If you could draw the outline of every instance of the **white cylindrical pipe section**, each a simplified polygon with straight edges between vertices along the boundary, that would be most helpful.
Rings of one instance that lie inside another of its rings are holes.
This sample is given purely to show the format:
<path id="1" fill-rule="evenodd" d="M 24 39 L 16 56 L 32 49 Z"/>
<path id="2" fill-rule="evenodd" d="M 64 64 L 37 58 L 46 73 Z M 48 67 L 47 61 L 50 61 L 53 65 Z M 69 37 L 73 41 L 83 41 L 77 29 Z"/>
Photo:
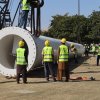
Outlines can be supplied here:
<path id="1" fill-rule="evenodd" d="M 15 76 L 16 74 L 16 70 L 15 57 L 14 57 L 11 55 L 16 53 L 16 49 L 18 48 L 18 41 L 22 39 L 24 39 L 28 47 L 29 54 L 28 57 L 28 65 L 27 69 L 28 71 L 41 66 L 42 57 L 41 53 L 44 46 L 44 42 L 46 39 L 50 40 L 51 44 L 52 47 L 53 45 L 55 57 L 56 60 L 57 55 L 57 51 L 60 44 L 60 40 L 47 37 L 43 36 L 37 37 L 32 36 L 30 33 L 30 32 L 27 31 L 18 27 L 7 27 L 9 28 L 5 28 L 1 30 L 0 31 L 0 73 L 6 76 Z M 84 49 L 82 45 L 80 44 L 74 43 L 74 44 L 78 50 L 78 55 L 82 55 L 84 53 Z M 73 42 L 66 42 L 66 46 L 67 44 L 68 46 Z M 70 57 L 72 56 L 70 51 Z"/>

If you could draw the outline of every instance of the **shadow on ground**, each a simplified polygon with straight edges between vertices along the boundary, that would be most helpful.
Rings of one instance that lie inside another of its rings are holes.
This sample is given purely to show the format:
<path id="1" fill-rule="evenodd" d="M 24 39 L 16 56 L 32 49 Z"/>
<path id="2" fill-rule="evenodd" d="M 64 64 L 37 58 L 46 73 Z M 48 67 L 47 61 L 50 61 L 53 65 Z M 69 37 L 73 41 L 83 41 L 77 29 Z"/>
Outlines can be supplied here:
<path id="1" fill-rule="evenodd" d="M 6 81 L 0 82 L 0 84 L 8 83 L 17 82 L 15 80 L 13 81 Z"/>
<path id="2" fill-rule="evenodd" d="M 45 74 L 44 76 L 44 70 L 43 65 L 42 67 L 32 70 L 28 72 L 28 77 L 37 78 L 44 78 Z M 84 61 L 92 57 L 81 57 L 79 58 L 78 59 L 78 64 L 75 63 L 73 59 L 70 59 L 69 62 L 68 67 L 69 65 L 70 71 L 71 71 L 76 68 L 82 64 L 83 64 Z M 57 64 L 54 64 L 54 69 L 56 75 L 57 73 Z"/>
<path id="3" fill-rule="evenodd" d="M 78 63 L 75 63 L 73 59 L 70 59 L 69 61 L 69 65 L 68 63 L 70 70 L 71 71 L 76 68 L 80 66 L 82 64 L 89 65 L 89 64 L 85 62 L 87 60 L 91 58 L 91 56 L 85 57 L 86 56 L 78 58 Z"/>

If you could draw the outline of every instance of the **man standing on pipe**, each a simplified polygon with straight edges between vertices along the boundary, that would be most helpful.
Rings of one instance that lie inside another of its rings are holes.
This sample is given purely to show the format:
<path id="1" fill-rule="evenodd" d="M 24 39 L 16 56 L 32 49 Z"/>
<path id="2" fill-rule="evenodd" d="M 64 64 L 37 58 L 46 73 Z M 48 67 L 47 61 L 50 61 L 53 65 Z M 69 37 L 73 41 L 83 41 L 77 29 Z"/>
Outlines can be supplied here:
<path id="1" fill-rule="evenodd" d="M 53 67 L 54 56 L 54 52 L 53 49 L 50 45 L 50 41 L 48 40 L 45 41 L 45 46 L 42 51 L 42 57 L 44 65 L 45 76 L 47 81 L 49 81 L 49 71 L 51 74 L 54 82 L 55 81 L 56 81 L 55 75 L 53 69 L 54 65 Z"/>
<path id="2" fill-rule="evenodd" d="M 23 83 L 27 83 L 27 71 L 28 57 L 27 59 L 28 55 L 28 54 L 25 48 L 24 47 L 25 43 L 23 41 L 19 41 L 18 46 L 19 44 L 19 48 L 16 49 L 16 57 L 17 71 L 17 76 L 16 80 L 19 85 L 19 82 L 21 74 L 22 74 L 23 82 Z"/>
<path id="3" fill-rule="evenodd" d="M 26 1 L 28 0 L 23 0 L 21 1 L 22 3 L 22 14 L 20 20 L 18 24 L 18 27 L 23 27 L 21 28 L 26 29 L 27 22 L 28 14 L 28 13 L 30 9 L 30 3 Z"/>
<path id="4" fill-rule="evenodd" d="M 64 74 L 66 78 L 65 81 L 68 82 L 69 80 L 69 72 L 68 63 L 69 51 L 67 46 L 66 45 L 66 39 L 64 38 L 62 38 L 61 43 L 60 47 L 59 45 L 58 54 L 58 66 L 57 77 L 58 81 L 64 81 L 62 80 L 63 74 Z"/>

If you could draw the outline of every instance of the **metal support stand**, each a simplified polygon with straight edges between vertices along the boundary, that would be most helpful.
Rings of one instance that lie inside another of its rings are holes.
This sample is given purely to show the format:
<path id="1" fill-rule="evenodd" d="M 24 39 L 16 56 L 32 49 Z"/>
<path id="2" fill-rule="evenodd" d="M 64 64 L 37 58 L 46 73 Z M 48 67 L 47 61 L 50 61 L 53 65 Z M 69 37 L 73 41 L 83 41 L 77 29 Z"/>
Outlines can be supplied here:
<path id="1" fill-rule="evenodd" d="M 39 0 L 32 0 L 34 1 L 29 3 L 31 3 L 31 34 L 37 37 L 39 37 L 41 33 L 41 19 L 40 21 L 41 17 L 40 18 L 41 13 L 40 9 L 44 4 L 44 0 L 41 1 L 41 4 Z"/>

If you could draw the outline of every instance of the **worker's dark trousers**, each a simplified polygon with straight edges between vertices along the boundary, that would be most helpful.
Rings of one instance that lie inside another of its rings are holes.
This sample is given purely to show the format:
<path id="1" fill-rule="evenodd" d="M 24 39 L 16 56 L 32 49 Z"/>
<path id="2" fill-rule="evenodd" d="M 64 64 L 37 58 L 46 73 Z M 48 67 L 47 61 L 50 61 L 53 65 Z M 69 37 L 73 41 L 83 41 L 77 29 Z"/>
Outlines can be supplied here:
<path id="1" fill-rule="evenodd" d="M 53 68 L 54 67 L 53 64 L 54 66 L 53 62 L 44 62 L 44 66 L 45 76 L 48 81 L 49 79 L 49 74 L 51 74 L 53 79 L 55 80 L 55 74 Z"/>
<path id="2" fill-rule="evenodd" d="M 62 81 L 63 74 L 66 78 L 65 81 L 68 81 L 70 76 L 69 73 L 69 71 L 68 62 L 59 62 L 58 65 L 57 77 L 58 81 Z"/>
<path id="3" fill-rule="evenodd" d="M 19 24 L 18 22 L 18 27 L 20 27 L 24 29 L 26 29 L 27 22 L 28 14 L 29 10 L 22 10 L 22 15 L 20 17 Z"/>
<path id="4" fill-rule="evenodd" d="M 74 60 L 76 64 L 78 63 L 78 59 L 77 54 L 74 54 Z"/>
<path id="5" fill-rule="evenodd" d="M 17 78 L 16 79 L 17 83 L 19 83 L 21 75 L 22 75 L 23 81 L 23 83 L 26 83 L 27 81 L 27 72 L 26 65 L 17 65 Z"/>
<path id="6" fill-rule="evenodd" d="M 97 55 L 97 66 L 99 66 L 99 63 L 100 55 Z"/>
<path id="7" fill-rule="evenodd" d="M 88 57 L 88 52 L 89 54 L 88 50 L 85 50 L 85 56 Z"/>

